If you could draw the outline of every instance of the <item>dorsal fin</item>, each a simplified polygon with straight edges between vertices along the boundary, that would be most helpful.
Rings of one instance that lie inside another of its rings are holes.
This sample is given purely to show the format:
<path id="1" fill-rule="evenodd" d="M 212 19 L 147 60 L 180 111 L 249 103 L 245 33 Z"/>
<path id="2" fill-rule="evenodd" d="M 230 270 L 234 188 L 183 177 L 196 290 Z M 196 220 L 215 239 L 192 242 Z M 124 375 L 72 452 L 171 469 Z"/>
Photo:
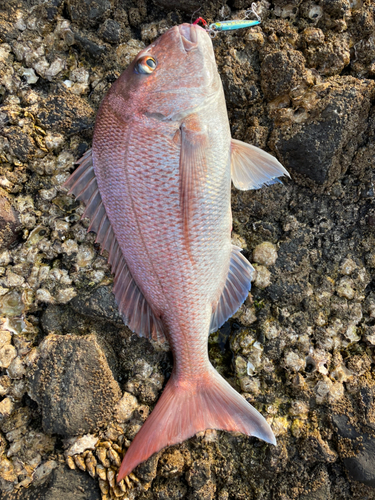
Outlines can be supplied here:
<path id="1" fill-rule="evenodd" d="M 114 283 L 113 292 L 121 314 L 126 325 L 141 337 L 145 337 L 162 342 L 166 341 L 161 322 L 155 315 L 132 276 L 124 258 L 108 217 L 100 194 L 93 166 L 92 151 L 88 150 L 78 162 L 79 166 L 63 185 L 69 190 L 69 194 L 73 194 L 86 205 L 82 218 L 86 217 L 90 219 L 89 231 L 97 232 L 96 242 L 101 245 L 102 251 L 107 250 L 109 254 L 108 260 L 111 266 L 114 277 Z"/>
<path id="2" fill-rule="evenodd" d="M 231 141 L 231 174 L 233 183 L 236 188 L 241 190 L 258 189 L 265 185 L 269 185 L 280 182 L 277 177 L 286 176 L 290 177 L 287 171 L 278 160 L 268 153 L 252 145 L 233 139 Z"/>
<path id="3" fill-rule="evenodd" d="M 224 288 L 216 308 L 212 316 L 210 328 L 210 333 L 214 332 L 224 324 L 237 310 L 245 300 L 251 287 L 251 280 L 254 268 L 241 253 L 241 248 L 232 245 L 232 249 L 228 274 Z"/>

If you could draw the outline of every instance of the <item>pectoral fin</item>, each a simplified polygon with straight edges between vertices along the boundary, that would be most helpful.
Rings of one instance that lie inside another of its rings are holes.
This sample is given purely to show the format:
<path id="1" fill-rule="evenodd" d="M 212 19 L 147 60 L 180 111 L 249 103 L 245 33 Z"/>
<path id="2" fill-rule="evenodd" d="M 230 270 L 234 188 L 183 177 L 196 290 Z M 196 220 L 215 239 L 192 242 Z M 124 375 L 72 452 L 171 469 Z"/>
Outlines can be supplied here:
<path id="1" fill-rule="evenodd" d="M 241 190 L 258 189 L 264 185 L 268 185 L 280 182 L 277 177 L 286 176 L 290 177 L 287 171 L 278 160 L 268 153 L 256 147 L 238 140 L 232 139 L 231 144 L 231 174 L 233 183 L 236 188 Z"/>

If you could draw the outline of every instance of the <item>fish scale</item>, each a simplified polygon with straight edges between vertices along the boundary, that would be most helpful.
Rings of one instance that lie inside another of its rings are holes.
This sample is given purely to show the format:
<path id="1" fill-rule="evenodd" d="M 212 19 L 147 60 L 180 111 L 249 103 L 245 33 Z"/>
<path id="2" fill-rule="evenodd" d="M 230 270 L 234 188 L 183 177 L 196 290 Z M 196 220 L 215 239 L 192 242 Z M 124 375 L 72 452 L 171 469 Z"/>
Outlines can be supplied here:
<path id="1" fill-rule="evenodd" d="M 158 402 L 126 453 L 118 475 L 119 481 L 130 473 L 134 467 L 165 447 L 182 441 L 209 428 L 241 432 L 274 444 L 276 440 L 267 421 L 219 375 L 209 362 L 207 342 L 209 333 L 218 329 L 244 302 L 250 289 L 253 269 L 237 247 L 231 245 L 231 210 L 230 203 L 231 181 L 240 189 L 253 189 L 273 182 L 287 172 L 275 158 L 259 149 L 231 138 L 222 85 L 216 66 L 211 39 L 200 26 L 184 24 L 170 30 L 141 52 L 115 83 L 101 104 L 96 120 L 92 151 L 85 154 L 76 170 L 64 185 L 86 205 L 85 214 L 90 220 L 90 228 L 97 232 L 97 242 L 108 252 L 114 278 L 113 291 L 124 322 L 137 334 L 160 341 L 168 340 L 174 359 L 172 374 Z"/>

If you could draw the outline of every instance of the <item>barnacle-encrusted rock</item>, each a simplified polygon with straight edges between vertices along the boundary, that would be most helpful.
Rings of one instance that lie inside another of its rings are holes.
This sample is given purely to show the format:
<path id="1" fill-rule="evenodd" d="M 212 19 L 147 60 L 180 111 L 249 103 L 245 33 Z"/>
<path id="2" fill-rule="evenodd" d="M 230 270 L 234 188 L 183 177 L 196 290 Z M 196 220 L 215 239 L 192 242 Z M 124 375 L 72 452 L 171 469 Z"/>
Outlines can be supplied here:
<path id="1" fill-rule="evenodd" d="M 298 85 L 303 82 L 305 75 L 305 59 L 299 51 L 291 50 L 286 51 L 278 51 L 267 54 L 262 62 L 261 69 L 263 87 L 262 89 L 267 99 L 271 101 L 277 97 L 288 93 Z"/>
<path id="2" fill-rule="evenodd" d="M 47 97 L 38 108 L 38 120 L 43 127 L 54 132 L 59 132 L 63 131 L 68 134 L 76 133 L 89 127 L 93 124 L 94 116 L 93 110 L 85 100 L 69 93 L 61 93 Z"/>
<path id="3" fill-rule="evenodd" d="M 109 368 L 105 357 L 96 341 L 95 336 L 91 335 L 84 337 L 49 335 L 40 346 L 40 355 L 34 367 L 30 381 L 30 395 L 41 407 L 43 415 L 43 427 L 46 432 L 70 436 L 95 430 L 102 426 L 110 419 L 113 412 L 113 407 L 120 398 L 120 390 Z"/>
<path id="4" fill-rule="evenodd" d="M 0 2 L 0 193 L 16 216 L 17 228 L 0 251 L 0 352 L 3 359 L 0 378 L 0 489 L 3 496 L 12 491 L 10 500 L 55 500 L 86 499 L 101 500 L 128 498 L 223 500 L 238 498 L 294 500 L 361 500 L 374 498 L 373 473 L 374 402 L 372 373 L 375 341 L 375 251 L 374 161 L 375 151 L 374 77 L 375 73 L 375 20 L 372 0 L 288 0 L 258 1 L 255 7 L 263 23 L 250 29 L 217 34 L 212 43 L 225 91 L 232 136 L 271 151 L 289 169 L 293 180 L 246 193 L 232 189 L 233 243 L 242 247 L 249 260 L 264 241 L 276 246 L 278 258 L 271 263 L 257 263 L 251 294 L 235 316 L 209 338 L 211 363 L 266 417 L 279 437 L 275 448 L 257 440 L 218 431 L 213 441 L 207 432 L 154 456 L 138 466 L 135 474 L 116 486 L 115 477 L 120 460 L 158 398 L 171 369 L 172 357 L 134 335 L 124 326 L 111 292 L 112 276 L 105 255 L 101 257 L 93 233 L 87 234 L 88 220 L 80 220 L 84 207 L 61 187 L 77 159 L 91 147 L 93 119 L 104 94 L 137 53 L 169 27 L 201 17 L 208 21 L 253 18 L 250 0 L 197 2 L 193 1 L 32 0 Z M 61 442 L 41 432 L 43 413 L 58 424 L 73 423 L 69 410 L 88 403 L 90 417 L 105 423 L 96 433 L 65 440 L 67 466 L 60 465 Z M 93 385 L 76 386 L 90 375 L 75 358 L 84 351 L 98 368 Z M 111 373 L 106 383 L 100 349 L 126 393 L 118 402 Z M 58 342 L 41 354 L 39 346 L 49 334 L 61 334 Z M 28 381 L 40 386 L 37 405 L 25 393 Z M 100 347 L 88 343 L 88 333 L 94 333 Z M 29 373 L 40 363 L 39 375 Z M 78 396 L 69 406 L 69 393 Z M 338 424 L 336 417 L 348 419 Z"/>
<path id="5" fill-rule="evenodd" d="M 101 500 L 100 491 L 97 482 L 88 475 L 76 470 L 69 470 L 64 464 L 50 461 L 40 466 L 38 484 L 32 485 L 27 489 L 22 489 L 16 497 L 16 500 L 33 500 L 36 498 L 43 498 L 43 500 Z M 11 497 L 4 499 L 11 500 Z"/>
<path id="6" fill-rule="evenodd" d="M 312 89 L 316 94 L 318 99 L 314 107 L 314 114 L 302 124 L 295 123 L 274 131 L 272 140 L 286 166 L 319 184 L 331 184 L 342 177 L 349 166 L 358 145 L 362 141 L 363 135 L 366 130 L 368 117 L 375 86 L 372 82 L 357 80 L 351 77 L 341 77 L 331 82 L 318 85 Z M 302 97 L 299 103 L 300 109 L 304 109 L 304 102 Z"/>
<path id="7" fill-rule="evenodd" d="M 12 206 L 8 198 L 7 194 L 0 187 L 0 250 L 8 247 L 15 241 L 20 230 L 21 226 L 18 215 L 16 211 Z"/>
<path id="8" fill-rule="evenodd" d="M 90 295 L 80 295 L 73 299 L 70 304 L 75 311 L 88 316 L 93 316 L 102 319 L 107 319 L 120 324 L 124 324 L 120 315 L 119 315 L 114 296 L 108 287 L 99 287 L 93 291 Z"/>
<path id="9" fill-rule="evenodd" d="M 359 433 L 351 424 L 349 418 L 345 415 L 338 414 L 333 416 L 333 421 L 337 429 L 340 439 L 339 444 L 342 444 L 339 448 L 346 468 L 349 474 L 353 479 L 369 486 L 375 487 L 375 472 L 373 466 L 375 458 L 375 440 L 373 436 L 363 432 Z"/>

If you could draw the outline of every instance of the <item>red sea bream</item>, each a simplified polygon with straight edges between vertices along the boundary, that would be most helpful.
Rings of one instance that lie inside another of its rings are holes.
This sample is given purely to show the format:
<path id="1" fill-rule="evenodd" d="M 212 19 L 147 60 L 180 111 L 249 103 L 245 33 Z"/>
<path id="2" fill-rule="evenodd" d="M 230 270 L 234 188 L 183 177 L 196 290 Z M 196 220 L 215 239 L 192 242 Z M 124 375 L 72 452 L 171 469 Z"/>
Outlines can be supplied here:
<path id="1" fill-rule="evenodd" d="M 125 323 L 138 335 L 169 343 L 174 357 L 173 372 L 155 408 L 132 442 L 121 465 L 118 481 L 129 474 L 133 468 L 163 448 L 183 441 L 200 431 L 215 429 L 240 432 L 274 444 L 276 440 L 266 420 L 216 372 L 209 361 L 207 343 L 209 333 L 217 330 L 244 302 L 250 289 L 253 268 L 231 241 L 232 218 L 230 201 L 231 181 L 241 190 L 259 188 L 288 173 L 275 158 L 255 147 L 231 138 L 223 89 L 216 65 L 211 39 L 205 30 L 195 25 L 184 24 L 172 28 L 140 53 L 115 83 L 103 100 L 96 119 L 92 149 L 85 154 L 76 170 L 66 183 L 69 191 L 86 204 L 85 214 L 90 220 L 89 230 L 97 232 L 97 240 L 108 252 L 114 278 L 113 292 Z"/>

